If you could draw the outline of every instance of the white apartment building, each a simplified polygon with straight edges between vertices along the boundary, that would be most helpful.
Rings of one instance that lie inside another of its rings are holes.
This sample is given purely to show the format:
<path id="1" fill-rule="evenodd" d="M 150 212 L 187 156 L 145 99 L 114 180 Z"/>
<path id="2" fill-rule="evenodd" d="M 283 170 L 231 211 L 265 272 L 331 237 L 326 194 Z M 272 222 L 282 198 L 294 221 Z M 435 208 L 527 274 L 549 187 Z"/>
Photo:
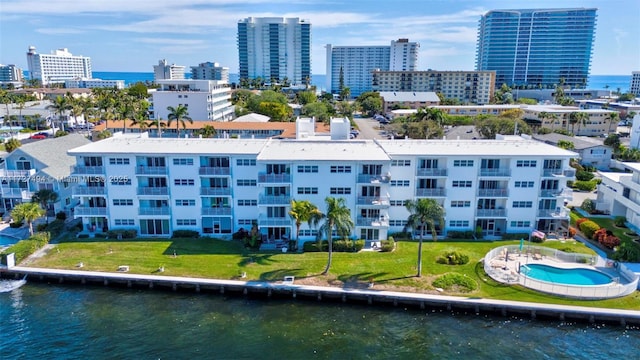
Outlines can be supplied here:
<path id="1" fill-rule="evenodd" d="M 629 227 L 636 232 L 640 232 L 640 164 L 636 163 L 624 163 L 625 169 L 633 172 L 629 173 L 611 173 L 601 172 L 602 183 L 598 187 L 598 193 L 596 203 L 597 209 L 608 213 L 613 216 L 622 216 L 626 217 Z"/>
<path id="2" fill-rule="evenodd" d="M 8 86 L 9 84 L 13 84 L 13 86 L 17 88 L 21 87 L 24 79 L 22 69 L 13 64 L 5 65 L 0 64 L 0 86 Z"/>
<path id="3" fill-rule="evenodd" d="M 601 109 L 582 109 L 578 107 L 554 105 L 529 105 L 520 107 L 524 111 L 523 118 L 525 121 L 532 122 L 544 128 L 548 128 L 552 130 L 563 129 L 570 131 L 577 136 L 597 136 L 609 134 L 611 132 L 616 132 L 618 120 L 612 122 L 612 114 L 617 113 L 617 111 Z M 587 113 L 588 118 L 584 123 L 574 122 L 571 121 L 571 113 Z M 548 117 L 541 119 L 540 117 L 541 113 L 546 113 Z"/>
<path id="4" fill-rule="evenodd" d="M 634 94 L 638 97 L 640 97 L 640 71 L 633 71 L 630 86 L 630 93 Z"/>
<path id="5" fill-rule="evenodd" d="M 93 78 L 76 78 L 74 79 L 65 80 L 65 88 L 86 88 L 90 89 L 95 88 L 110 88 L 125 89 L 125 80 L 105 80 Z"/>
<path id="6" fill-rule="evenodd" d="M 194 121 L 227 121 L 232 120 L 235 112 L 234 107 L 230 102 L 231 96 L 231 90 L 227 83 L 222 81 L 200 80 L 160 80 L 156 83 L 161 86 L 156 91 L 152 92 L 152 103 L 150 110 L 152 113 L 152 119 L 159 119 L 168 120 L 169 111 L 166 108 L 170 106 L 175 108 L 179 105 L 183 105 L 187 107 L 189 112 L 188 116 Z"/>
<path id="7" fill-rule="evenodd" d="M 195 80 L 215 80 L 220 81 L 229 82 L 229 67 L 223 67 L 218 63 L 206 62 L 200 64 L 196 66 L 191 66 L 191 78 Z"/>
<path id="8" fill-rule="evenodd" d="M 33 80 L 40 80 L 43 86 L 52 83 L 61 83 L 65 80 L 79 77 L 84 78 L 92 78 L 91 58 L 82 56 L 75 56 L 65 48 L 55 50 L 50 54 L 38 54 L 34 46 L 30 46 L 27 53 L 27 59 L 29 74 L 29 78 Z"/>
<path id="9" fill-rule="evenodd" d="M 345 198 L 355 224 L 352 237 L 375 241 L 387 238 L 389 233 L 403 231 L 409 214 L 404 205 L 407 199 L 434 198 L 446 209 L 445 223 L 438 223 L 438 232 L 443 237 L 450 231 L 481 231 L 485 238 L 496 239 L 505 233 L 529 233 L 533 229 L 551 231 L 565 229 L 568 216 L 564 203 L 571 194 L 565 190 L 567 180 L 574 180 L 574 172 L 568 161 L 577 154 L 539 142 L 517 137 L 505 137 L 499 140 L 452 141 L 448 140 L 333 140 L 340 136 L 317 138 L 307 120 L 299 120 L 298 140 L 267 139 L 178 139 L 117 136 L 70 150 L 69 154 L 77 158 L 74 174 L 91 180 L 77 186 L 74 194 L 81 202 L 74 215 L 89 229 L 135 229 L 143 236 L 170 236 L 175 229 L 190 229 L 206 235 L 228 237 L 241 228 L 249 229 L 255 222 L 266 241 L 288 239 L 294 237 L 295 225 L 288 214 L 291 200 L 309 200 L 325 212 L 324 199 L 329 196 Z M 317 229 L 303 224 L 299 242 L 315 240 Z"/>
<path id="10" fill-rule="evenodd" d="M 154 81 L 156 82 L 160 80 L 180 80 L 185 79 L 185 66 L 178 65 L 174 64 L 169 64 L 166 59 L 161 59 L 163 60 L 159 60 L 158 65 L 153 65 L 154 71 Z"/>
<path id="11" fill-rule="evenodd" d="M 352 97 L 358 97 L 362 92 L 372 91 L 372 72 L 377 69 L 396 71 L 415 71 L 417 67 L 419 43 L 415 42 L 409 42 L 407 38 L 391 41 L 391 46 L 338 46 L 326 45 L 326 83 L 327 91 L 333 94 L 339 94 L 341 72 L 345 88 L 349 87 Z"/>
<path id="12" fill-rule="evenodd" d="M 433 70 L 421 71 L 386 71 L 383 69 L 377 69 L 372 72 L 372 89 L 375 91 L 388 91 L 431 92 L 442 93 L 445 97 L 456 99 L 464 103 L 483 104 L 488 104 L 491 100 L 494 94 L 495 86 L 495 71 L 437 71 Z"/>

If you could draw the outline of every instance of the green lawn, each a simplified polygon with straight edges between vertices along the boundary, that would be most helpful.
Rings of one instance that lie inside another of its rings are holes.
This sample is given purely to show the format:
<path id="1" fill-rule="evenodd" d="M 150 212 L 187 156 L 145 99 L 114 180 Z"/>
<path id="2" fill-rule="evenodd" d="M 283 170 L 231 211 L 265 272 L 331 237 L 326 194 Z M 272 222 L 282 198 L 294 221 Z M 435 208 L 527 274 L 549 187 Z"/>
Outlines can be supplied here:
<path id="1" fill-rule="evenodd" d="M 45 256 L 32 260 L 28 266 L 64 269 L 76 269 L 75 265 L 83 261 L 84 270 L 113 272 L 121 265 L 129 265 L 131 273 L 227 279 L 238 279 L 244 271 L 247 275 L 246 280 L 280 281 L 286 275 L 296 275 L 297 282 L 322 285 L 342 286 L 348 283 L 366 284 L 372 278 L 378 289 L 437 293 L 430 283 L 439 275 L 451 272 L 458 272 L 475 280 L 479 286 L 478 291 L 462 294 L 449 292 L 444 294 L 511 300 L 640 310 L 640 293 L 638 292 L 624 298 L 600 301 L 579 301 L 544 295 L 518 286 L 509 286 L 493 281 L 485 274 L 480 261 L 490 249 L 501 245 L 519 244 L 519 241 L 485 242 L 426 242 L 423 247 L 423 278 L 416 278 L 417 242 L 403 241 L 398 242 L 396 251 L 388 253 L 373 252 L 347 253 L 334 253 L 333 264 L 329 276 L 320 275 L 326 263 L 327 253 L 299 253 L 254 252 L 246 250 L 239 242 L 210 239 L 176 239 L 117 241 L 82 239 L 64 240 Z M 446 250 L 456 250 L 466 253 L 472 259 L 468 264 L 459 266 L 437 264 L 435 258 Z M 578 242 L 548 241 L 544 246 L 580 253 L 593 253 L 590 249 Z M 157 269 L 163 265 L 166 270 L 162 273 L 157 273 Z"/>

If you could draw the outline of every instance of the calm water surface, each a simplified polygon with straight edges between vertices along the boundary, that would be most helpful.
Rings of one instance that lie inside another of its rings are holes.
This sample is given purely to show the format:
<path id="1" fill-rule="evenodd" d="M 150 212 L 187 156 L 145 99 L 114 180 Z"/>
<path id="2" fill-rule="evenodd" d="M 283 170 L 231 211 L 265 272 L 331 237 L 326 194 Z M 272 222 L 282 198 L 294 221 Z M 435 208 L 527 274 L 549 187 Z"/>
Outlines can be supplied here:
<path id="1" fill-rule="evenodd" d="M 37 284 L 29 283 L 19 289 L 0 294 L 0 357 L 4 360 L 17 359 L 326 359 L 635 359 L 640 351 L 640 332 L 639 328 L 597 324 L 571 323 L 455 313 L 439 311 L 331 303 L 297 300 L 260 300 L 209 294 L 177 293 L 154 290 L 142 290 Z"/>

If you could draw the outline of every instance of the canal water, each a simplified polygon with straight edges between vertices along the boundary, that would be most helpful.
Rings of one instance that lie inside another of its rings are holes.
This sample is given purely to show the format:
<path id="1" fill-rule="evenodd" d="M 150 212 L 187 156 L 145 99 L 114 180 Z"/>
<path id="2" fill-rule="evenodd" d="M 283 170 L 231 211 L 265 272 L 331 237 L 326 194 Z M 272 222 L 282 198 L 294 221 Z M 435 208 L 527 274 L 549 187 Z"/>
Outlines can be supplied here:
<path id="1" fill-rule="evenodd" d="M 27 284 L 17 289 L 0 293 L 0 359 L 280 359 L 589 359 L 635 359 L 640 351 L 640 328 L 608 324 L 569 323 L 521 318 L 386 306 L 382 307 L 302 300 L 265 299 L 151 290 L 108 288 L 72 285 Z"/>

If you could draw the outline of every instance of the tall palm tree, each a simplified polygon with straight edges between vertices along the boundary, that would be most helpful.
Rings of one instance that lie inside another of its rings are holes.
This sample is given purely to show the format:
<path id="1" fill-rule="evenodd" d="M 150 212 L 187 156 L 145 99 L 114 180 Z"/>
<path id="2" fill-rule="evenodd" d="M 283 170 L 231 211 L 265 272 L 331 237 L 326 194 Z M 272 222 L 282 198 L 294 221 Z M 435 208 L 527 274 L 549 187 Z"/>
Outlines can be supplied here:
<path id="1" fill-rule="evenodd" d="M 405 205 L 410 214 L 407 220 L 407 227 L 415 230 L 420 229 L 418 254 L 417 277 L 421 277 L 422 269 L 422 247 L 425 230 L 428 227 L 432 234 L 434 242 L 437 241 L 437 232 L 435 226 L 437 220 L 440 224 L 444 224 L 444 220 L 445 210 L 436 200 L 427 198 L 422 198 L 415 200 L 407 200 Z"/>
<path id="2" fill-rule="evenodd" d="M 7 91 L 3 89 L 0 89 L 0 102 L 5 105 L 6 114 L 4 117 L 4 125 L 8 124 L 9 128 L 10 128 L 10 132 L 12 132 L 11 122 L 10 118 L 10 114 L 9 105 L 13 103 L 13 99 L 12 94 Z"/>
<path id="3" fill-rule="evenodd" d="M 36 219 L 43 216 L 45 214 L 45 210 L 41 208 L 39 204 L 31 202 L 32 203 L 23 203 L 15 206 L 11 212 L 11 215 L 14 220 L 18 222 L 25 220 L 27 221 L 29 227 L 29 231 L 30 235 L 33 235 L 33 227 L 32 222 Z"/>
<path id="4" fill-rule="evenodd" d="M 64 130 L 62 126 L 62 121 L 61 117 L 70 107 L 69 101 L 67 97 L 63 96 L 57 96 L 50 105 L 46 107 L 47 110 L 51 110 L 57 117 L 58 121 L 61 126 L 60 130 Z"/>
<path id="5" fill-rule="evenodd" d="M 609 121 L 608 134 L 612 133 L 612 128 L 614 124 L 616 124 L 616 128 L 619 120 L 619 113 L 615 112 L 612 112 L 607 114 L 606 119 Z"/>
<path id="6" fill-rule="evenodd" d="M 324 223 L 320 228 L 318 234 L 320 239 L 325 233 L 328 241 L 328 261 L 326 267 L 322 273 L 324 275 L 328 274 L 332 261 L 332 233 L 334 229 L 340 237 L 346 238 L 354 227 L 354 223 L 349 209 L 346 204 L 346 200 L 342 198 L 326 197 L 325 201 L 327 208 L 326 213 L 321 216 L 326 219 Z"/>
<path id="7" fill-rule="evenodd" d="M 181 104 L 175 108 L 171 106 L 168 106 L 167 109 L 169 112 L 168 117 L 168 121 L 167 126 L 171 126 L 172 122 L 176 120 L 176 126 L 178 138 L 180 137 L 180 125 L 182 125 L 183 129 L 186 129 L 186 125 L 185 120 L 192 124 L 193 124 L 193 120 L 188 116 L 188 108 Z"/>
<path id="8" fill-rule="evenodd" d="M 32 201 L 39 204 L 45 211 L 45 216 L 48 210 L 49 205 L 58 201 L 59 197 L 58 193 L 50 189 L 41 189 L 34 193 L 32 197 Z M 48 215 L 45 222 L 48 224 Z"/>
<path id="9" fill-rule="evenodd" d="M 575 136 L 576 134 L 574 131 L 575 125 L 578 124 L 578 132 L 580 129 L 581 125 L 585 125 L 584 124 L 589 117 L 588 113 L 582 112 L 571 112 L 569 115 L 569 122 L 572 126 L 572 132 Z"/>
<path id="10" fill-rule="evenodd" d="M 299 239 L 300 228 L 302 223 L 306 222 L 310 226 L 316 226 L 322 218 L 322 212 L 313 204 L 307 200 L 291 200 L 291 210 L 289 211 L 289 215 L 291 219 L 295 221 L 296 229 L 296 244 Z"/>
<path id="11" fill-rule="evenodd" d="M 162 128 L 166 128 L 167 124 L 163 122 L 161 118 L 156 118 L 156 119 L 151 121 L 150 123 L 157 128 L 157 134 L 160 139 L 162 136 Z"/>

